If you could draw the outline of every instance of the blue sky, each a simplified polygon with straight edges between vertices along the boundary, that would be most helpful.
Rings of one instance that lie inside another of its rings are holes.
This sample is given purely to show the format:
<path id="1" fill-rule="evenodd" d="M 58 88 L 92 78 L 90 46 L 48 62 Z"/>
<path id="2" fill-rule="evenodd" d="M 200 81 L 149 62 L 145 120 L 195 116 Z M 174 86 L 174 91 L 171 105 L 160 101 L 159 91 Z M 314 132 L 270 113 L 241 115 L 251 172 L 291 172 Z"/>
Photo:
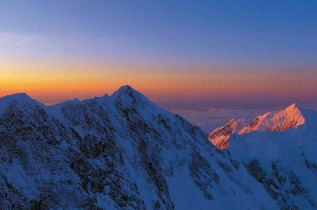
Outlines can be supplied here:
<path id="1" fill-rule="evenodd" d="M 145 58 L 158 62 L 166 60 L 172 62 L 200 62 L 204 64 L 226 65 L 293 65 L 316 66 L 317 46 L 317 1 L 132 1 L 58 1 L 1 1 L 0 6 L 0 32 L 30 36 L 42 36 L 56 44 L 42 49 L 48 56 L 57 56 L 62 52 L 71 57 L 73 56 L 87 59 L 94 58 L 98 59 L 109 58 L 121 60 L 141 60 Z"/>
<path id="2" fill-rule="evenodd" d="M 59 0 L 51 1 L 33 1 L 0 1 L 0 62 L 4 62 L 9 60 L 21 62 L 40 62 L 44 61 L 74 64 L 82 62 L 110 62 L 114 65 L 133 65 L 146 67 L 160 65 L 164 74 L 164 64 L 171 66 L 178 66 L 183 72 L 210 71 L 221 71 L 225 70 L 236 72 L 247 70 L 253 72 L 272 72 L 284 74 L 290 70 L 297 73 L 302 71 L 307 77 L 316 78 L 317 56 L 317 1 L 247 1 L 149 1 L 103 1 L 99 0 L 91 1 L 76 0 L 64 1 Z M 316 96 L 316 87 L 310 84 L 309 89 L 313 88 L 309 97 Z"/>

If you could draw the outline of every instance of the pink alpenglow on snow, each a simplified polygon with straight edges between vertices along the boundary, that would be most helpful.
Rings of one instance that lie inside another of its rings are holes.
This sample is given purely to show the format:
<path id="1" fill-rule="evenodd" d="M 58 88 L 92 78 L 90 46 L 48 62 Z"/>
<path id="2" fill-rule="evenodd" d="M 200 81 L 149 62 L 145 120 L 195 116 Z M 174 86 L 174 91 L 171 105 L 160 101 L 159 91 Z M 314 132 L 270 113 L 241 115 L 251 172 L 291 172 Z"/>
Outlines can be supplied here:
<path id="1" fill-rule="evenodd" d="M 236 120 L 235 119 L 231 119 L 228 123 L 221 127 L 216 128 L 213 132 L 208 135 L 208 139 L 219 149 L 223 149 L 228 148 L 229 144 L 229 140 L 230 134 L 235 133 L 240 130 L 246 125 L 244 121 L 244 119 L 240 119 Z"/>
<path id="2" fill-rule="evenodd" d="M 280 132 L 290 128 L 296 128 L 301 125 L 305 123 L 305 119 L 300 110 L 294 103 L 284 110 L 273 112 L 269 112 L 263 115 L 256 117 L 250 124 L 246 124 L 243 119 L 236 120 L 232 119 L 225 125 L 214 130 L 212 133 L 208 134 L 208 138 L 210 142 L 214 144 L 218 149 L 225 149 L 229 147 L 229 139 L 231 134 L 237 134 L 241 135 L 255 131 L 271 131 Z"/>

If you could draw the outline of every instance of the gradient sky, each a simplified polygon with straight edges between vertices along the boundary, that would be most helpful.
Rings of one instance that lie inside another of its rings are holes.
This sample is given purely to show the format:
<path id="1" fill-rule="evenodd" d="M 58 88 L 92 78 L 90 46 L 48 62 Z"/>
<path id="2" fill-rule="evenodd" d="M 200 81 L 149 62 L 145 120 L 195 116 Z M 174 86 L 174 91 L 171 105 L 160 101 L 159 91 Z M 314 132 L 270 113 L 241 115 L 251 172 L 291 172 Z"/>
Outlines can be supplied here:
<path id="1" fill-rule="evenodd" d="M 295 101 L 303 106 L 317 107 L 317 1 L 310 0 L 300 1 L 273 0 L 267 1 L 242 0 L 222 1 L 105 1 L 60 0 L 48 1 L 8 1 L 0 0 L 0 96 L 20 92 L 26 92 L 31 96 L 45 103 L 50 104 L 77 97 L 81 99 L 110 93 L 124 85 L 129 84 L 162 106 L 169 109 L 201 109 L 205 107 L 245 107 L 264 108 L 276 106 L 286 106 Z"/>

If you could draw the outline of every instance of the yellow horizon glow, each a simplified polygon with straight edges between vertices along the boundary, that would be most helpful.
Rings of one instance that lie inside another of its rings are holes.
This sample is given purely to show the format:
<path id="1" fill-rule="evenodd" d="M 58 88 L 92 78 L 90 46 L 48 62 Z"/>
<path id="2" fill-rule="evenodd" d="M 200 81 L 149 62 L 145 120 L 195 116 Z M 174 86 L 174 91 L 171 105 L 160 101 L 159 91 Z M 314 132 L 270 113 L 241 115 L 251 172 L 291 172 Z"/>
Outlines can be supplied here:
<path id="1" fill-rule="evenodd" d="M 191 67 L 184 70 L 171 66 L 135 66 L 107 64 L 69 64 L 38 62 L 39 63 L 23 62 L 0 62 L 0 96 L 23 92 L 27 93 L 33 98 L 46 97 L 67 98 L 71 99 L 76 97 L 81 99 L 89 97 L 100 96 L 107 93 L 110 94 L 121 86 L 128 84 L 137 90 L 147 95 L 166 97 L 178 95 L 178 96 L 191 98 L 195 97 L 222 96 L 254 96 L 258 95 L 269 96 L 289 95 L 293 96 L 310 95 L 314 96 L 317 92 L 315 82 L 317 77 L 317 73 L 313 71 L 290 71 L 282 74 L 278 71 L 267 71 L 263 70 L 257 71 L 248 70 L 218 69 L 205 70 Z"/>

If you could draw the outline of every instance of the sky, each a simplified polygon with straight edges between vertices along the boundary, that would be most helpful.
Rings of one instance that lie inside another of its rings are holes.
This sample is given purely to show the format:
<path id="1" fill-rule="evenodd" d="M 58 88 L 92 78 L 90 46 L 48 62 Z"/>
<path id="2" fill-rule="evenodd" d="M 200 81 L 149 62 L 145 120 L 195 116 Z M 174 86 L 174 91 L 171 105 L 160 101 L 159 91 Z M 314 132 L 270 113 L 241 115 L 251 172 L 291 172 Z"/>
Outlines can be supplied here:
<path id="1" fill-rule="evenodd" d="M 168 110 L 203 109 L 229 107 L 256 108 L 269 108 L 289 105 L 294 102 L 305 107 L 317 107 L 317 1 L 274 0 L 190 1 L 164 1 L 144 0 L 128 1 L 86 0 L 10 1 L 0 0 L 0 96 L 21 92 L 26 92 L 32 97 L 46 104 L 53 104 L 69 99 L 77 98 L 81 99 L 110 94 L 121 86 L 128 84 Z"/>

